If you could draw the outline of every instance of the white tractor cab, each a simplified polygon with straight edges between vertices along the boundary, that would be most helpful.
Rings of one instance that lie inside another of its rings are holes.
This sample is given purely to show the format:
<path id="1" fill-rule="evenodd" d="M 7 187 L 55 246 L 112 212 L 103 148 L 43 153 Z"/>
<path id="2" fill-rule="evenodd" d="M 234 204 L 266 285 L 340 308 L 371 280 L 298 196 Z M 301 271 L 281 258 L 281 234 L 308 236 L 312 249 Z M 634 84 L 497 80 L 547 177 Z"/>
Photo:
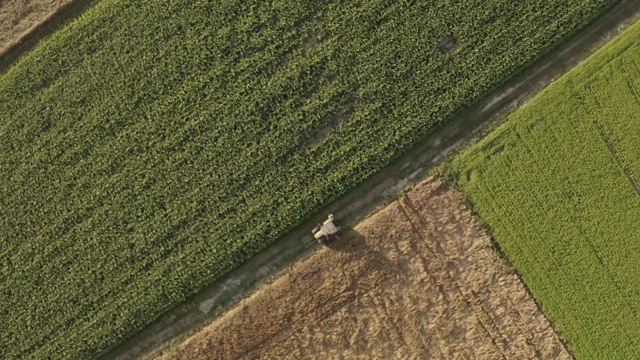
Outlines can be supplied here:
<path id="1" fill-rule="evenodd" d="M 340 229 L 340 227 L 336 226 L 335 221 L 333 214 L 329 214 L 328 219 L 321 224 L 318 223 L 316 227 L 312 231 L 316 240 L 321 244 L 325 243 L 329 241 L 332 235 L 336 234 Z"/>

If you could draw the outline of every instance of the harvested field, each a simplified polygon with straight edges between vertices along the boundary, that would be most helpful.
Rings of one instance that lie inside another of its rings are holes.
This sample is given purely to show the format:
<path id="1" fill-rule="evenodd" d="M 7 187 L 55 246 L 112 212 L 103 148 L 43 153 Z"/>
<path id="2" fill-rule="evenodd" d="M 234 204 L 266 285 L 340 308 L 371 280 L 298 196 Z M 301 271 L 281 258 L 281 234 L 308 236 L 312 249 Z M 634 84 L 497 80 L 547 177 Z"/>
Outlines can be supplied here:
<path id="1" fill-rule="evenodd" d="M 74 0 L 0 0 L 0 56 L 4 54 L 10 47 L 17 43 L 25 36 L 49 18 L 64 6 Z"/>
<path id="2" fill-rule="evenodd" d="M 308 259 L 299 263 L 194 335 L 169 354 L 164 354 L 164 359 L 180 359 L 361 358 L 397 359 L 432 358 L 524 359 L 535 358 L 568 359 L 569 354 L 518 278 L 495 252 L 487 235 L 475 224 L 463 202 L 461 194 L 442 183 L 428 179 L 404 196 Z"/>

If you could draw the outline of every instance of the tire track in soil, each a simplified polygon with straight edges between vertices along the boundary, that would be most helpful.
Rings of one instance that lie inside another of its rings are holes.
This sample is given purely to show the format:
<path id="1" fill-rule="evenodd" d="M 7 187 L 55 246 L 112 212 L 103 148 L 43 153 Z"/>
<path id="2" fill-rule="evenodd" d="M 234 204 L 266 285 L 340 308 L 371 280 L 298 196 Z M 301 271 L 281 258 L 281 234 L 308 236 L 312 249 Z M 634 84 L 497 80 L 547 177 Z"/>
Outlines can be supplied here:
<path id="1" fill-rule="evenodd" d="M 446 263 L 445 268 L 451 279 L 455 283 L 466 302 L 479 310 L 476 314 L 484 328 L 492 335 L 493 342 L 499 347 L 505 358 L 520 358 L 522 354 L 511 352 L 510 344 L 513 340 L 513 328 L 522 333 L 541 330 L 540 328 L 530 327 L 531 322 L 523 323 L 516 321 L 531 318 L 523 314 L 519 309 L 523 309 L 523 304 L 529 305 L 530 314 L 537 312 L 539 317 L 544 317 L 538 307 L 532 303 L 516 302 L 517 298 L 511 294 L 512 296 L 499 297 L 497 302 L 492 299 L 491 288 L 500 287 L 514 288 L 522 300 L 530 296 L 515 274 L 505 264 L 501 263 L 491 245 L 485 246 L 473 252 L 471 247 L 465 248 L 458 244 L 457 248 L 449 246 L 453 243 L 451 241 L 437 243 L 442 252 L 442 258 Z M 470 253 L 470 260 L 463 263 L 477 265 L 481 262 L 474 261 L 473 256 L 478 255 L 482 256 L 481 252 L 488 252 L 492 255 L 484 257 L 489 258 L 498 268 L 502 268 L 503 272 L 486 273 L 488 286 L 481 287 L 479 291 L 474 291 L 468 288 L 468 284 L 458 278 L 462 274 L 471 270 L 456 266 L 456 261 Z M 419 222 L 419 228 L 425 232 L 432 231 L 447 233 L 436 229 L 448 226 L 461 220 L 450 216 L 457 216 L 459 212 L 447 214 L 450 218 L 443 222 L 438 219 L 431 224 L 422 214 L 429 213 L 438 213 L 441 206 L 436 206 L 431 202 L 425 201 L 424 197 L 414 197 L 409 194 L 402 199 L 407 207 Z M 529 357 L 541 357 L 540 351 L 536 349 Z M 474 229 L 477 236 L 481 236 L 479 229 Z M 547 335 L 555 336 L 552 331 L 546 331 Z M 553 353 L 553 358 L 559 355 L 557 351 Z M 464 200 L 460 197 L 458 207 Z M 530 339 L 525 339 L 528 344 Z M 439 218 L 447 216 L 443 214 Z"/>
<path id="2" fill-rule="evenodd" d="M 452 264 L 452 267 L 447 266 L 447 272 L 458 287 L 461 295 L 465 298 L 467 303 L 479 311 L 475 314 L 480 314 L 478 317 L 483 326 L 492 337 L 493 342 L 500 350 L 505 358 L 510 358 L 505 354 L 509 350 L 503 345 L 508 344 L 508 338 L 499 327 L 497 309 L 490 306 L 492 304 L 484 304 L 486 301 L 486 293 L 472 293 L 467 289 L 460 282 L 456 280 L 456 275 L 461 272 L 455 265 L 455 261 L 456 257 L 460 257 L 462 253 L 453 254 L 443 249 L 444 258 L 447 264 Z M 420 212 L 408 196 L 405 201 L 413 211 L 424 229 L 428 231 L 429 226 L 424 218 L 420 216 Z M 518 328 L 519 331 L 525 331 L 518 323 L 510 322 L 509 326 Z M 506 299 L 514 308 L 518 307 L 508 298 Z M 433 206 L 429 206 L 430 211 L 438 211 Z M 495 277 L 492 277 L 493 283 L 495 283 Z M 503 346 L 498 346 L 499 341 Z M 437 228 L 439 225 L 433 225 Z M 479 295 L 483 296 L 480 299 Z"/>
<path id="3" fill-rule="evenodd" d="M 436 273 L 441 275 L 442 279 L 435 280 L 439 286 L 444 287 L 446 283 L 453 285 L 454 291 L 448 291 L 461 300 L 471 309 L 475 316 L 478 323 L 489 336 L 494 347 L 500 354 L 500 359 L 507 359 L 503 351 L 498 345 L 496 341 L 495 329 L 491 325 L 492 323 L 486 319 L 486 313 L 480 304 L 474 304 L 471 299 L 464 294 L 459 284 L 447 271 L 445 265 L 440 257 L 445 254 L 439 242 L 435 242 L 436 249 L 429 249 L 434 260 L 437 259 L 437 268 L 431 270 Z M 425 221 L 415 209 L 408 196 L 405 196 L 398 202 L 402 210 L 404 215 L 409 222 L 415 234 L 419 237 L 424 237 L 423 233 L 419 228 L 424 229 L 426 235 L 429 231 L 428 226 Z M 418 221 L 412 220 L 411 212 Z M 481 311 L 476 310 L 479 306 Z M 428 262 L 424 259 L 425 263 Z"/>

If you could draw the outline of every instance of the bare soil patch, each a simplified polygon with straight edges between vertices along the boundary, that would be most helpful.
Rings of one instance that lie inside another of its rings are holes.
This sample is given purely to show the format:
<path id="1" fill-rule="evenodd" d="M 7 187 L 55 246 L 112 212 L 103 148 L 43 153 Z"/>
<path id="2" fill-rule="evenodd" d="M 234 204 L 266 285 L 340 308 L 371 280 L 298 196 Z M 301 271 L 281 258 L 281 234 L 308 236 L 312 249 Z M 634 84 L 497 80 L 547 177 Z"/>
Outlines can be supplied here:
<path id="1" fill-rule="evenodd" d="M 41 24 L 46 21 L 54 14 L 62 8 L 74 0 L 4 0 L 0 2 L 0 57 L 8 50 Z"/>
<path id="2" fill-rule="evenodd" d="M 305 45 L 313 47 L 317 46 L 320 42 L 320 41 L 312 36 L 307 36 L 303 41 Z"/>
<path id="3" fill-rule="evenodd" d="M 163 359 L 269 359 L 346 358 L 415 359 L 419 358 L 450 359 L 532 359 L 570 359 L 570 355 L 515 273 L 506 265 L 493 248 L 489 237 L 476 224 L 464 204 L 462 195 L 441 182 L 428 179 L 399 199 L 307 259 L 298 263 L 165 355 Z"/>
<path id="4" fill-rule="evenodd" d="M 449 53 L 457 48 L 458 44 L 457 39 L 452 35 L 448 35 L 448 36 L 438 43 L 437 45 L 439 49 L 442 53 Z"/>
<path id="5" fill-rule="evenodd" d="M 344 120 L 345 116 L 341 113 L 337 113 L 330 119 L 328 124 L 322 127 L 318 130 L 316 132 L 311 139 L 310 142 L 311 145 L 316 144 L 322 141 L 329 134 L 331 130 L 339 126 L 342 121 Z"/>

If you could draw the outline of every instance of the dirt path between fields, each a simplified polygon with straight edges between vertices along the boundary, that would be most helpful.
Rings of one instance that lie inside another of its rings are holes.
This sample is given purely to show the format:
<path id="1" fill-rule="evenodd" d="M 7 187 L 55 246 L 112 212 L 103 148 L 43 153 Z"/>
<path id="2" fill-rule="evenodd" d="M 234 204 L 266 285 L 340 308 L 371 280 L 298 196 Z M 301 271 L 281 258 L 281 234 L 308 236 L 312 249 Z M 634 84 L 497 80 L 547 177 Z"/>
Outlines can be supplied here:
<path id="1" fill-rule="evenodd" d="M 428 178 L 399 199 L 345 233 L 327 247 L 320 249 L 311 257 L 295 264 L 271 283 L 264 286 L 183 343 L 163 356 L 164 360 L 301 359 L 321 358 L 339 359 L 571 359 L 570 355 L 520 280 L 493 248 L 490 237 L 479 228 L 464 204 L 464 195 L 439 181 Z"/>
<path id="2" fill-rule="evenodd" d="M 63 7 L 69 4 L 73 0 L 6 0 L 0 2 L 0 56 L 1 56 L 20 41 L 42 23 L 44 22 Z"/>
<path id="3" fill-rule="evenodd" d="M 0 0 L 0 73 L 2 73 L 24 54 L 32 49 L 42 39 L 50 35 L 75 18 L 99 0 Z"/>
<path id="4" fill-rule="evenodd" d="M 449 124 L 426 139 L 397 161 L 327 208 L 321 213 L 286 236 L 215 284 L 163 316 L 140 333 L 103 356 L 107 359 L 132 359 L 162 348 L 174 346 L 196 329 L 219 315 L 226 309 L 240 301 L 259 285 L 269 280 L 276 272 L 309 255 L 318 246 L 308 231 L 329 213 L 333 213 L 348 226 L 353 226 L 374 210 L 395 199 L 404 187 L 421 178 L 438 162 L 462 144 L 471 140 L 490 125 L 496 124 L 503 114 L 521 104 L 554 79 L 582 60 L 636 18 L 640 12 L 640 0 L 627 0 L 614 7 L 584 29 L 568 39 L 557 48 L 501 86 L 475 105 L 457 115 Z"/>

